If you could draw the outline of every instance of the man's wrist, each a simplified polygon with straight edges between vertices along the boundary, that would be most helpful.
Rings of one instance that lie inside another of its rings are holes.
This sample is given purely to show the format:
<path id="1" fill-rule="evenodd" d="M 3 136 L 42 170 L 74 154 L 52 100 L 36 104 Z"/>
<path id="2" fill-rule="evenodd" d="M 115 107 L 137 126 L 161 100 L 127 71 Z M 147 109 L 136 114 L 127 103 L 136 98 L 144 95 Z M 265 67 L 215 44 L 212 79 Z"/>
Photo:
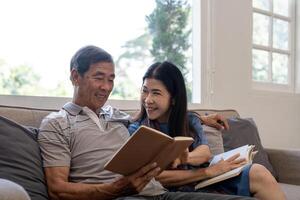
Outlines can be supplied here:
<path id="1" fill-rule="evenodd" d="M 100 187 L 97 187 L 97 192 L 104 194 L 105 194 L 105 196 L 112 198 L 116 198 L 120 196 L 121 196 L 121 192 L 120 194 L 121 189 L 115 186 L 118 184 L 115 185 L 114 183 L 109 183 L 107 184 L 102 184 L 98 186 Z"/>
<path id="2" fill-rule="evenodd" d="M 113 194 L 117 197 L 121 196 L 125 196 L 135 194 L 138 192 L 133 189 L 133 188 L 128 186 L 129 184 L 127 183 L 129 183 L 127 179 L 125 178 L 120 178 L 120 179 L 114 182 L 110 183 L 111 187 L 111 193 Z"/>

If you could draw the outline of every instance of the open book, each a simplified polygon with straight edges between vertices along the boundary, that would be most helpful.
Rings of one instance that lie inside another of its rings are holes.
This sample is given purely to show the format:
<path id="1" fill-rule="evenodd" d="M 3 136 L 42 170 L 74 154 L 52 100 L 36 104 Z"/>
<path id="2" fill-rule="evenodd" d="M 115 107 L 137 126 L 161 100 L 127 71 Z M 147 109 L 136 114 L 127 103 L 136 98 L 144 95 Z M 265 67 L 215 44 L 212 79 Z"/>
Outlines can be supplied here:
<path id="1" fill-rule="evenodd" d="M 221 160 L 222 159 L 226 160 L 227 159 L 232 156 L 239 153 L 240 155 L 239 159 L 240 158 L 245 158 L 247 163 L 240 167 L 232 170 L 225 173 L 209 179 L 199 182 L 195 187 L 195 189 L 199 189 L 207 186 L 236 176 L 240 174 L 245 166 L 246 165 L 252 163 L 253 158 L 257 151 L 254 151 L 254 145 L 245 145 L 220 154 L 219 154 L 213 157 L 212 161 L 211 161 L 209 166 L 211 166 L 215 164 Z"/>
<path id="2" fill-rule="evenodd" d="M 192 144 L 194 138 L 188 137 L 177 137 L 173 138 L 155 129 L 144 126 L 140 126 L 139 128 L 127 141 L 115 154 L 110 161 L 107 162 L 104 169 L 107 170 L 124 175 L 128 175 L 134 173 L 142 167 L 150 163 L 156 162 L 161 169 L 162 170 L 166 169 L 168 166 L 170 164 L 178 157 Z"/>

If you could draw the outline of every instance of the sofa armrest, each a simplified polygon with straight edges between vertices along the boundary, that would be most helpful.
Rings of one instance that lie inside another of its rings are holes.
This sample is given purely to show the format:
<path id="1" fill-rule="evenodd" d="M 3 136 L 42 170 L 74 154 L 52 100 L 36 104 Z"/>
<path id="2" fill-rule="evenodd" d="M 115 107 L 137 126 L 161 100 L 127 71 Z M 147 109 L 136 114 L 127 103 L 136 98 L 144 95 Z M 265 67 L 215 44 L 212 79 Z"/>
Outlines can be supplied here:
<path id="1" fill-rule="evenodd" d="M 300 149 L 278 149 L 266 148 L 265 150 L 267 151 L 269 159 L 278 177 L 278 182 L 297 185 L 300 185 L 300 172 L 299 174 L 300 166 Z"/>

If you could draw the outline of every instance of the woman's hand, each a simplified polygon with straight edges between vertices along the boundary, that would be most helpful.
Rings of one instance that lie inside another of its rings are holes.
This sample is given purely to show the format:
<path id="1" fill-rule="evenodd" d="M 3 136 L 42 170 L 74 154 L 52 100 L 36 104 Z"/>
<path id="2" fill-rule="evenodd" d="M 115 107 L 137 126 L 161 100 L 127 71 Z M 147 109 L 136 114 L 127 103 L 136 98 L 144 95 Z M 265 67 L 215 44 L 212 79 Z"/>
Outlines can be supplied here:
<path id="1" fill-rule="evenodd" d="M 239 158 L 240 154 L 236 154 L 226 160 L 221 160 L 217 163 L 214 165 L 210 166 L 206 168 L 206 172 L 208 177 L 213 177 L 222 174 L 231 170 L 239 167 L 245 164 L 246 163 L 246 159 L 244 158 Z"/>
<path id="2" fill-rule="evenodd" d="M 172 162 L 171 167 L 173 169 L 177 168 L 178 166 L 182 164 L 186 164 L 188 163 L 189 155 L 189 149 L 187 148 L 181 155 Z"/>

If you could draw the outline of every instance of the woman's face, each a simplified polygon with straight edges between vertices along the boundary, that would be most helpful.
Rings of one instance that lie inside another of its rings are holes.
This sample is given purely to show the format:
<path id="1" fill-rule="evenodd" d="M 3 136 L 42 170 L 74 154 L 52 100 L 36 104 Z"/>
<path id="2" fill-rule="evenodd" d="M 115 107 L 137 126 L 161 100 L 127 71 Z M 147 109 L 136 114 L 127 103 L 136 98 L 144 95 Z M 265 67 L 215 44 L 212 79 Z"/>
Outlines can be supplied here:
<path id="1" fill-rule="evenodd" d="M 150 120 L 156 120 L 159 122 L 164 123 L 168 122 L 170 112 L 171 108 L 171 95 L 167 90 L 163 83 L 161 81 L 154 79 L 150 78 L 146 78 L 143 84 L 141 93 L 141 97 L 142 105 L 143 105 Z"/>

